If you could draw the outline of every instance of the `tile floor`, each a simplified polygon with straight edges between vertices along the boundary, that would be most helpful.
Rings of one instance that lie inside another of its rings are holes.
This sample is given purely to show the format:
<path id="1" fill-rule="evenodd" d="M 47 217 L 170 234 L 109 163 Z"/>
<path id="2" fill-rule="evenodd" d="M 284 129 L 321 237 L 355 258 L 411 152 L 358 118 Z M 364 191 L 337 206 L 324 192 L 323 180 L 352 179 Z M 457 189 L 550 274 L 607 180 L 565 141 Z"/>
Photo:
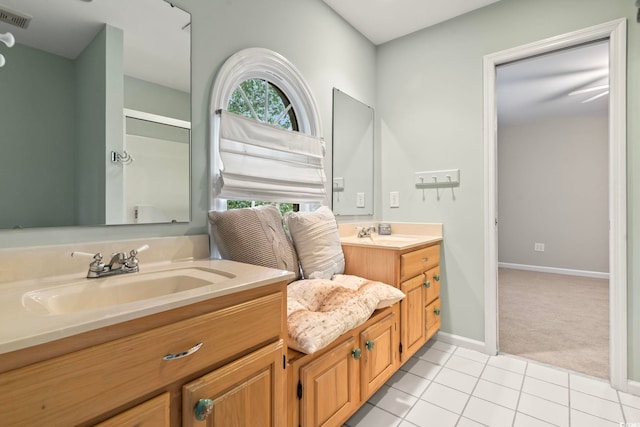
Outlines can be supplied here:
<path id="1" fill-rule="evenodd" d="M 408 361 L 345 425 L 349 427 L 473 427 L 478 426 L 501 427 L 543 427 L 547 426 L 576 427 L 640 427 L 640 397 L 614 390 L 603 380 L 504 355 L 493 356 L 436 341 L 429 343 Z"/>

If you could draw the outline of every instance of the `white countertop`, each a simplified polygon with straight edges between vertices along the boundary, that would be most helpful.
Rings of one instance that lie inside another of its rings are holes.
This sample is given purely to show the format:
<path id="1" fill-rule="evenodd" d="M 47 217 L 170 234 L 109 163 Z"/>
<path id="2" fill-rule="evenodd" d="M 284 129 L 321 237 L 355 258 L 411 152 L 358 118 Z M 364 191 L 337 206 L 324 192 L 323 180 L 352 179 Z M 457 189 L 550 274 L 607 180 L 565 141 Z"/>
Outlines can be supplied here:
<path id="1" fill-rule="evenodd" d="M 0 354 L 10 352 L 111 325 L 233 293 L 251 289 L 293 278 L 294 273 L 224 260 L 207 260 L 176 262 L 163 262 L 141 266 L 139 273 L 130 273 L 114 277 L 144 278 L 145 273 L 187 268 L 210 269 L 223 273 L 227 277 L 211 284 L 186 291 L 117 305 L 63 314 L 48 314 L 38 313 L 25 307 L 23 303 L 23 295 L 28 292 L 52 288 L 66 284 L 86 281 L 87 286 L 99 286 L 100 282 L 110 278 L 89 279 L 85 277 L 86 272 L 69 275 L 2 284 L 0 297 Z"/>
<path id="2" fill-rule="evenodd" d="M 380 235 L 376 232 L 372 232 L 370 237 L 357 237 L 359 227 L 368 227 L 372 226 L 377 229 L 379 222 L 373 222 L 371 223 L 343 223 L 339 224 L 339 231 L 341 245 L 374 247 L 379 248 L 386 248 L 400 250 L 408 249 L 427 244 L 438 242 L 443 240 L 443 229 L 442 224 L 436 223 L 404 223 L 384 222 L 390 225 L 391 231 L 391 235 Z"/>

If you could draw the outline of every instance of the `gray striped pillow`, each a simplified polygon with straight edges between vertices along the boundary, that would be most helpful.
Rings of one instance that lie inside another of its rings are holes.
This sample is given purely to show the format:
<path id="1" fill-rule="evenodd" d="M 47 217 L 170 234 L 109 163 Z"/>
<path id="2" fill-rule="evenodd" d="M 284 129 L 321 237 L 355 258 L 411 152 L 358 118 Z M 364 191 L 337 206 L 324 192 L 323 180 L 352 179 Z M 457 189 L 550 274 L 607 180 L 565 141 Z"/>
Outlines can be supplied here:
<path id="1" fill-rule="evenodd" d="M 266 205 L 253 208 L 247 208 L 224 211 L 209 211 L 209 217 L 213 236 L 222 258 L 250 264 L 290 271 L 296 275 L 294 280 L 300 278 L 300 269 L 296 252 L 293 245 L 284 230 L 282 217 L 276 206 Z"/>

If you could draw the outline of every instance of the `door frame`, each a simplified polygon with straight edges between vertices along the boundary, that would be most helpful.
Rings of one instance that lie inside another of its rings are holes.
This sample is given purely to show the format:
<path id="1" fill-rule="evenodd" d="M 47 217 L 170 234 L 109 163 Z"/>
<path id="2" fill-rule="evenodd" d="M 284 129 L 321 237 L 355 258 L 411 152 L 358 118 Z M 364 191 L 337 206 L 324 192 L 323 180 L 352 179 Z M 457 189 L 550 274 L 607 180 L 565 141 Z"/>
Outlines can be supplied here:
<path id="1" fill-rule="evenodd" d="M 484 80 L 484 165 L 485 169 L 484 186 L 484 229 L 485 337 L 485 351 L 489 354 L 498 354 L 498 295 L 497 276 L 498 272 L 497 219 L 497 113 L 496 90 L 496 67 L 502 64 L 597 40 L 609 39 L 609 82 L 610 86 L 609 109 L 609 221 L 609 318 L 610 328 L 609 369 L 611 386 L 625 392 L 628 386 L 627 361 L 627 233 L 626 113 L 626 19 L 620 19 L 487 55 L 483 60 Z"/>

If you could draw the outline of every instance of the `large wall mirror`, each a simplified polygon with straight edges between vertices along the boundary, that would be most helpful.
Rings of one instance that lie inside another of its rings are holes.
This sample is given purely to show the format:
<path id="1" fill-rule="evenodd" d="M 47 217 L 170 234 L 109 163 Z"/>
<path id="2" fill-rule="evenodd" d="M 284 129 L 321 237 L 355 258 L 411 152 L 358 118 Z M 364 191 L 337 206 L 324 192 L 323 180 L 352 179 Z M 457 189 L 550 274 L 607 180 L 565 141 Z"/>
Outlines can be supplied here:
<path id="1" fill-rule="evenodd" d="M 373 160 L 374 150 L 374 109 L 339 90 L 334 88 L 333 93 L 333 174 L 333 212 L 337 215 L 373 215 L 374 164 Z"/>
<path id="2" fill-rule="evenodd" d="M 0 0 L 0 15 L 25 17 L 12 22 L 0 21 L 0 33 L 11 32 L 17 41 L 12 48 L 0 47 L 6 62 L 0 72 L 0 229 L 59 226 L 180 222 L 190 221 L 190 133 L 191 111 L 190 82 L 190 14 L 163 0 L 77 0 L 55 1 L 33 0 Z"/>

